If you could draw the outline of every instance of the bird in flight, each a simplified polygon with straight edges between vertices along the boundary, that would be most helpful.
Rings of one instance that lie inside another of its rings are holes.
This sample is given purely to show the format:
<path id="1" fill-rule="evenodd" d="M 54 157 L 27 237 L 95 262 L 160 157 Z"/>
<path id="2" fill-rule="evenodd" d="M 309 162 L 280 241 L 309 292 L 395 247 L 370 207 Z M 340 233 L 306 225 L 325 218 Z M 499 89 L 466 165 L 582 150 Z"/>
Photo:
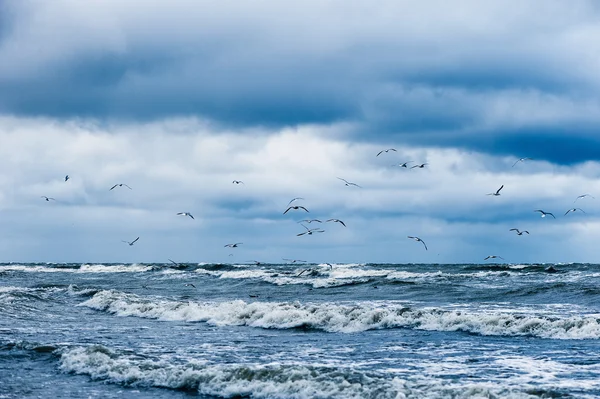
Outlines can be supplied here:
<path id="1" fill-rule="evenodd" d="M 309 212 L 305 207 L 301 206 L 290 206 L 282 213 L 285 214 L 289 211 L 293 209 L 293 210 L 297 210 L 302 209 L 307 212 Z"/>
<path id="2" fill-rule="evenodd" d="M 43 196 L 40 197 L 45 199 L 45 201 L 49 201 L 51 200 L 55 201 L 55 199 L 51 197 Z"/>
<path id="3" fill-rule="evenodd" d="M 336 222 L 341 224 L 345 227 L 346 227 L 345 223 L 342 221 L 338 219 L 329 219 L 325 221 L 328 222 Z"/>
<path id="4" fill-rule="evenodd" d="M 522 162 L 529 160 L 532 160 L 532 158 L 526 157 L 522 157 L 524 158 L 520 158 L 511 166 L 513 167 L 517 165 L 517 163 Z"/>
<path id="5" fill-rule="evenodd" d="M 517 235 L 521 236 L 522 235 L 524 234 L 522 233 L 527 233 L 529 236 L 529 232 L 525 230 L 524 231 L 520 231 L 520 230 L 516 228 L 513 228 L 508 231 L 516 231 Z"/>
<path id="6" fill-rule="evenodd" d="M 67 174 L 64 179 L 65 182 L 69 180 L 70 178 L 69 174 L 68 176 Z"/>
<path id="7" fill-rule="evenodd" d="M 490 255 L 485 258 L 483 259 L 485 260 L 498 258 L 503 260 L 505 259 L 500 256 L 494 255 Z"/>
<path id="8" fill-rule="evenodd" d="M 582 211 L 580 212 L 587 213 L 580 208 L 573 208 L 568 210 L 567 210 L 564 215 L 566 216 L 568 213 L 578 211 Z"/>
<path id="9" fill-rule="evenodd" d="M 407 168 L 408 163 L 414 162 L 412 161 L 406 161 L 408 162 L 401 163 L 397 165 L 395 164 L 390 166 L 397 166 L 405 168 Z"/>
<path id="10" fill-rule="evenodd" d="M 246 184 L 242 181 L 238 180 L 234 180 L 233 179 L 232 184 L 239 184 L 237 185 L 242 184 Z"/>
<path id="11" fill-rule="evenodd" d="M 179 212 L 175 215 L 184 216 L 188 216 L 192 219 L 194 219 L 193 215 L 191 213 L 187 212 Z"/>
<path id="12" fill-rule="evenodd" d="M 304 200 L 304 198 L 300 197 L 296 197 L 292 199 L 292 201 L 291 199 L 287 205 L 288 206 L 293 202 L 299 200 Z"/>
<path id="13" fill-rule="evenodd" d="M 297 234 L 297 236 L 301 236 L 307 234 L 307 235 L 311 235 L 314 233 L 321 233 L 325 231 L 319 228 L 310 229 L 307 227 L 303 225 L 302 226 L 308 231 Z"/>
<path id="14" fill-rule="evenodd" d="M 294 263 L 305 263 L 307 262 L 303 260 L 293 259 L 283 258 L 281 259 L 287 262 Z"/>
<path id="15" fill-rule="evenodd" d="M 575 199 L 574 203 L 579 199 L 587 197 L 592 197 L 590 198 L 595 199 L 595 197 L 594 197 L 589 194 L 582 194 L 584 195 L 580 195 Z"/>
<path id="16" fill-rule="evenodd" d="M 500 192 L 503 188 L 505 186 L 503 185 L 494 193 L 489 193 L 486 195 L 499 196 L 501 195 Z"/>
<path id="17" fill-rule="evenodd" d="M 116 184 L 111 187 L 109 191 L 112 190 L 117 187 L 122 187 L 124 186 L 130 189 L 131 191 L 131 187 L 126 184 L 122 183 L 118 183 L 120 184 Z"/>
<path id="18" fill-rule="evenodd" d="M 425 242 L 421 239 L 419 237 L 413 236 L 408 236 L 408 238 L 412 239 L 418 242 L 421 242 L 424 246 L 427 251 L 428 249 Z"/>
<path id="19" fill-rule="evenodd" d="M 240 245 L 244 243 L 239 242 L 241 243 L 237 243 L 227 244 L 223 246 L 225 247 L 236 248 Z"/>
<path id="20" fill-rule="evenodd" d="M 323 223 L 322 222 L 322 221 L 318 219 L 305 219 L 298 222 L 299 223 L 303 223 L 301 222 L 309 223 L 309 224 L 313 222 Z"/>
<path id="21" fill-rule="evenodd" d="M 140 237 L 137 237 L 136 239 L 130 242 L 128 241 L 123 240 L 121 241 L 126 243 L 130 246 L 132 246 L 138 241 Z"/>
<path id="22" fill-rule="evenodd" d="M 422 163 L 424 164 L 418 164 L 414 166 L 411 167 L 411 169 L 418 168 L 423 168 L 427 165 L 429 164 L 426 163 Z"/>
<path id="23" fill-rule="evenodd" d="M 362 187 L 354 183 L 350 182 L 349 182 L 346 180 L 342 178 L 336 177 L 339 179 L 343 181 L 344 181 L 346 186 L 355 186 L 361 188 L 362 188 Z"/>
<path id="24" fill-rule="evenodd" d="M 546 217 L 546 215 L 550 215 L 554 218 L 556 219 L 554 215 L 552 213 L 543 211 L 544 210 L 534 210 L 534 212 L 540 212 L 542 218 Z"/>
<path id="25" fill-rule="evenodd" d="M 396 149 L 392 148 L 388 148 L 390 149 L 383 150 L 379 152 L 376 156 L 378 156 L 383 153 L 386 152 L 384 153 L 389 153 L 387 152 L 392 151 L 397 152 Z"/>
<path id="26" fill-rule="evenodd" d="M 197 287 L 193 284 L 191 283 L 187 283 L 183 285 L 188 286 L 195 288 Z"/>

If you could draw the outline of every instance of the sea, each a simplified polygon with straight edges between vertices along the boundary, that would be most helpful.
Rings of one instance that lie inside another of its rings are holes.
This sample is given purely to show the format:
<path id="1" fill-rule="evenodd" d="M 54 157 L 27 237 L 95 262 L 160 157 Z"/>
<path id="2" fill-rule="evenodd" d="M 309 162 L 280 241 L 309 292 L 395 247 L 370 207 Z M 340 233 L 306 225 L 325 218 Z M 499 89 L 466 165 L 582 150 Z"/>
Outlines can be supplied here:
<path id="1" fill-rule="evenodd" d="M 0 398 L 499 398 L 600 398 L 600 264 L 262 264 L 162 263 L 112 264 L 4 263 L 0 265 Z"/>

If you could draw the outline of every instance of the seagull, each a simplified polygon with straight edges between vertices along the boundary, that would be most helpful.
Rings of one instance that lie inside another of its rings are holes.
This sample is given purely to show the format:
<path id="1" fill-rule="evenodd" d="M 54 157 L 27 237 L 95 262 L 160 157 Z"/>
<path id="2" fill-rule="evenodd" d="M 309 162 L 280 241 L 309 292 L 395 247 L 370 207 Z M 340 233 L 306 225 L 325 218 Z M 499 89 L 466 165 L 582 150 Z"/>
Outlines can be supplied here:
<path id="1" fill-rule="evenodd" d="M 67 174 L 64 179 L 65 182 L 69 180 L 70 178 L 69 174 L 68 176 Z"/>
<path id="2" fill-rule="evenodd" d="M 423 168 L 427 165 L 429 164 L 426 163 L 422 163 L 424 164 L 418 164 L 414 166 L 411 167 L 411 169 L 416 168 Z"/>
<path id="3" fill-rule="evenodd" d="M 521 158 L 516 161 L 512 166 L 513 168 L 516 164 L 517 166 L 517 163 L 522 162 L 529 160 L 532 160 L 532 158 L 526 157 L 522 158 Z"/>
<path id="4" fill-rule="evenodd" d="M 239 242 L 241 243 L 226 244 L 224 247 L 236 248 L 240 245 L 244 243 Z"/>
<path id="5" fill-rule="evenodd" d="M 192 219 L 194 219 L 193 215 L 191 213 L 187 212 L 179 212 L 175 215 L 184 216 L 188 216 Z"/>
<path id="6" fill-rule="evenodd" d="M 233 179 L 232 184 L 239 184 L 237 185 L 242 184 L 246 184 L 242 181 L 238 180 L 234 180 Z"/>
<path id="7" fill-rule="evenodd" d="M 313 222 L 323 223 L 322 222 L 322 221 L 318 219 L 305 219 L 298 222 L 299 223 L 303 223 L 301 222 L 309 223 L 309 224 Z"/>
<path id="8" fill-rule="evenodd" d="M 349 182 L 346 180 L 342 178 L 336 177 L 339 179 L 343 181 L 344 181 L 346 186 L 355 186 L 361 188 L 362 188 L 362 187 L 354 183 L 350 182 Z"/>
<path id="9" fill-rule="evenodd" d="M 595 197 L 594 197 L 589 194 L 582 194 L 584 195 L 580 195 L 575 199 L 574 203 L 579 199 L 587 197 L 592 197 L 590 198 L 595 199 Z"/>
<path id="10" fill-rule="evenodd" d="M 407 164 L 411 162 L 414 162 L 412 161 L 406 161 L 408 162 L 401 163 L 397 165 L 395 164 L 390 166 L 397 166 L 406 168 L 408 167 Z"/>
<path id="11" fill-rule="evenodd" d="M 289 210 L 293 209 L 294 210 L 302 209 L 306 211 L 307 212 L 309 212 L 305 207 L 301 206 L 289 206 L 283 214 L 286 214 Z"/>
<path id="12" fill-rule="evenodd" d="M 293 263 L 305 263 L 307 262 L 303 260 L 293 259 L 282 258 L 282 260 Z"/>
<path id="13" fill-rule="evenodd" d="M 304 198 L 300 197 L 296 197 L 292 199 L 292 201 L 291 199 L 287 205 L 288 206 L 293 202 L 297 200 L 304 200 Z"/>
<path id="14" fill-rule="evenodd" d="M 191 283 L 187 283 L 183 285 L 188 286 L 190 286 L 194 288 L 195 288 L 197 287 L 193 284 Z"/>
<path id="15" fill-rule="evenodd" d="M 111 187 L 109 191 L 112 190 L 117 187 L 122 187 L 124 186 L 130 189 L 131 191 L 131 187 L 126 184 L 122 183 L 118 183 L 120 184 L 116 184 Z"/>
<path id="16" fill-rule="evenodd" d="M 529 232 L 525 230 L 526 231 L 520 231 L 519 229 L 515 228 L 508 230 L 511 231 L 516 231 L 517 235 L 521 236 L 523 233 L 527 233 L 529 236 Z"/>
<path id="17" fill-rule="evenodd" d="M 494 193 L 489 193 L 486 195 L 499 196 L 500 196 L 500 191 L 503 189 L 504 185 L 503 185 Z"/>
<path id="18" fill-rule="evenodd" d="M 552 213 L 543 211 L 544 210 L 534 210 L 534 212 L 540 212 L 541 214 L 541 218 L 546 217 L 546 215 L 550 215 L 554 218 L 556 219 L 554 215 Z"/>
<path id="19" fill-rule="evenodd" d="M 40 197 L 43 198 L 47 201 L 53 200 L 54 202 L 55 200 L 55 199 L 51 197 L 43 196 Z"/>
<path id="20" fill-rule="evenodd" d="M 338 219 L 329 219 L 325 222 L 336 222 L 341 224 L 345 227 L 346 227 L 345 223 L 342 221 Z"/>
<path id="21" fill-rule="evenodd" d="M 419 237 L 411 236 L 407 236 L 407 237 L 423 244 L 426 250 L 428 250 L 428 249 L 425 242 L 421 239 Z"/>
<path id="22" fill-rule="evenodd" d="M 325 231 L 319 228 L 309 229 L 306 226 L 302 225 L 302 226 L 308 231 L 297 234 L 297 236 L 301 236 L 307 234 L 307 235 L 311 235 L 314 233 L 321 233 Z"/>
<path id="23" fill-rule="evenodd" d="M 392 148 L 388 148 L 390 149 L 383 150 L 379 152 L 376 156 L 378 156 L 383 153 L 386 152 L 384 153 L 389 153 L 387 152 L 392 151 L 397 152 L 396 149 Z"/>
<path id="24" fill-rule="evenodd" d="M 121 241 L 126 243 L 130 246 L 133 246 L 135 243 L 136 242 L 138 241 L 140 237 L 137 237 L 136 239 L 131 242 L 123 240 Z"/>
<path id="25" fill-rule="evenodd" d="M 490 255 L 485 258 L 483 259 L 485 260 L 498 258 L 503 260 L 505 259 L 499 256 L 494 255 Z"/>
<path id="26" fill-rule="evenodd" d="M 574 212 L 578 210 L 584 213 L 587 213 L 580 208 L 571 208 L 573 209 L 569 209 L 564 215 L 566 215 L 571 212 Z"/>

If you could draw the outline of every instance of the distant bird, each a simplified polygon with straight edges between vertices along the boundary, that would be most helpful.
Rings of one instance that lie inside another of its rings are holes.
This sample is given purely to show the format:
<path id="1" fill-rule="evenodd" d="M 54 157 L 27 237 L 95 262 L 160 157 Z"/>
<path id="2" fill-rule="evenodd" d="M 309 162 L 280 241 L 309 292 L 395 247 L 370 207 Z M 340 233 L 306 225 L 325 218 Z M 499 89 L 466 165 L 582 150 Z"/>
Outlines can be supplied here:
<path id="1" fill-rule="evenodd" d="M 386 152 L 384 153 L 389 153 L 387 152 L 392 151 L 397 152 L 396 149 L 392 148 L 388 148 L 390 149 L 383 150 L 379 152 L 376 156 L 378 156 L 383 153 Z"/>
<path id="2" fill-rule="evenodd" d="M 305 219 L 298 222 L 299 223 L 303 223 L 301 222 L 309 223 L 309 224 L 313 222 L 323 223 L 322 222 L 322 221 L 318 219 Z"/>
<path id="3" fill-rule="evenodd" d="M 120 184 L 116 184 L 111 187 L 109 191 L 112 190 L 117 187 L 122 187 L 124 186 L 130 189 L 131 191 L 131 187 L 126 184 L 122 183 L 118 183 Z"/>
<path id="4" fill-rule="evenodd" d="M 513 228 L 508 231 L 516 231 L 517 235 L 521 236 L 523 233 L 527 233 L 529 236 L 529 232 L 525 230 L 524 231 L 520 231 L 520 230 L 516 228 Z"/>
<path id="5" fill-rule="evenodd" d="M 325 222 L 336 222 L 341 224 L 345 227 L 346 227 L 345 223 L 342 221 L 338 219 L 329 219 Z"/>
<path id="6" fill-rule="evenodd" d="M 309 212 L 305 207 L 301 206 L 290 206 L 282 213 L 285 214 L 289 211 L 293 209 L 293 210 L 297 210 L 302 209 L 307 212 Z"/>
<path id="7" fill-rule="evenodd" d="M 426 250 L 428 250 L 426 243 L 421 239 L 419 237 L 411 236 L 407 236 L 407 237 L 423 244 Z"/>
<path id="8" fill-rule="evenodd" d="M 292 263 L 305 263 L 307 262 L 303 260 L 293 259 L 282 258 L 282 260 Z"/>
<path id="9" fill-rule="evenodd" d="M 336 177 L 340 180 L 344 181 L 346 186 L 355 186 L 359 188 L 363 188 L 362 187 L 354 183 L 350 182 L 349 182 L 346 180 L 342 178 Z"/>
<path id="10" fill-rule="evenodd" d="M 396 165 L 395 164 L 391 166 L 399 166 L 400 167 L 407 168 L 408 166 L 407 167 L 408 163 L 414 162 L 412 161 L 406 161 L 408 162 L 401 163 L 397 165 Z"/>
<path id="11" fill-rule="evenodd" d="M 227 244 L 223 247 L 237 248 L 240 245 L 244 243 L 239 242 L 241 243 L 237 243 Z"/>
<path id="12" fill-rule="evenodd" d="M 490 255 L 485 258 L 483 259 L 485 260 L 498 258 L 503 260 L 505 259 L 499 256 L 494 255 Z"/>
<path id="13" fill-rule="evenodd" d="M 188 286 L 190 286 L 194 288 L 195 288 L 197 287 L 193 284 L 191 283 L 187 283 L 183 285 Z"/>
<path id="14" fill-rule="evenodd" d="M 299 200 L 304 200 L 304 198 L 300 197 L 296 197 L 292 199 L 292 201 L 291 199 L 287 205 L 288 206 L 293 202 Z"/>
<path id="15" fill-rule="evenodd" d="M 517 165 L 517 163 L 522 162 L 529 160 L 532 160 L 532 158 L 526 157 L 522 158 L 520 158 L 511 166 L 513 167 Z"/>
<path id="16" fill-rule="evenodd" d="M 580 208 L 573 208 L 568 210 L 567 210 L 564 215 L 566 216 L 568 213 L 578 211 L 578 210 L 584 213 L 587 213 Z"/>
<path id="17" fill-rule="evenodd" d="M 486 195 L 499 196 L 501 195 L 500 192 L 503 188 L 505 186 L 503 185 L 494 193 L 489 193 Z"/>
<path id="18" fill-rule="evenodd" d="M 414 166 L 411 167 L 411 169 L 416 168 L 423 168 L 427 165 L 429 164 L 426 163 L 422 163 L 424 164 L 418 164 Z"/>
<path id="19" fill-rule="evenodd" d="M 237 185 L 241 184 L 244 184 L 244 182 L 239 180 L 233 180 L 232 183 L 235 184 L 239 184 Z"/>
<path id="20" fill-rule="evenodd" d="M 55 199 L 51 197 L 43 196 L 40 197 L 43 198 L 47 201 L 53 200 L 54 202 L 55 200 Z"/>
<path id="21" fill-rule="evenodd" d="M 297 236 L 307 235 L 311 235 L 314 233 L 321 233 L 325 231 L 319 228 L 310 229 L 307 227 L 303 225 L 302 226 L 308 231 L 297 234 Z"/>
<path id="22" fill-rule="evenodd" d="M 121 241 L 126 243 L 130 246 L 132 246 L 138 241 L 140 237 L 137 237 L 136 239 L 130 242 L 128 241 L 123 240 Z"/>
<path id="23" fill-rule="evenodd" d="M 192 219 L 194 219 L 193 215 L 191 213 L 187 212 L 179 212 L 175 215 L 184 216 L 188 216 Z"/>
<path id="24" fill-rule="evenodd" d="M 546 215 L 550 215 L 554 218 L 556 219 L 554 215 L 552 213 L 543 211 L 544 210 L 534 210 L 534 212 L 540 212 L 542 218 L 546 217 Z"/>
<path id="25" fill-rule="evenodd" d="M 69 174 L 68 176 L 67 174 L 64 179 L 65 182 L 69 180 L 70 178 Z"/>
<path id="26" fill-rule="evenodd" d="M 574 203 L 579 199 L 587 197 L 592 197 L 590 198 L 595 199 L 595 197 L 594 197 L 589 194 L 582 194 L 584 195 L 580 195 L 575 199 Z"/>

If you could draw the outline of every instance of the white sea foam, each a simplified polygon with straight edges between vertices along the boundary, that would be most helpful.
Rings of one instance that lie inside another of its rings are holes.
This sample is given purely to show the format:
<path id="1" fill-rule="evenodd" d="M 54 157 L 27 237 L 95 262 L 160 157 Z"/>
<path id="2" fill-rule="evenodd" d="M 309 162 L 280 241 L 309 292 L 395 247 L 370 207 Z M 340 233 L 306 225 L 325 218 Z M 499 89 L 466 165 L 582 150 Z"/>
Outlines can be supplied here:
<path id="1" fill-rule="evenodd" d="M 152 270 L 152 266 L 134 264 L 128 265 L 113 265 L 91 264 L 84 264 L 77 268 L 72 268 L 50 267 L 35 265 L 37 266 L 16 265 L 0 265 L 0 272 L 5 271 L 12 271 L 46 273 L 113 273 L 136 272 L 143 272 Z"/>
<path id="2" fill-rule="evenodd" d="M 113 291 L 101 291 L 80 305 L 122 316 L 131 316 L 175 321 L 204 322 L 219 326 L 240 325 L 262 328 L 287 329 L 292 328 L 310 328 L 333 332 L 350 333 L 376 329 L 397 328 L 409 328 L 440 331 L 460 331 L 484 335 L 515 336 L 529 336 L 558 339 L 600 339 L 600 323 L 597 318 L 586 316 L 556 317 L 549 314 L 528 314 L 498 311 L 485 311 L 432 308 L 417 308 L 397 303 L 358 302 L 349 304 L 284 302 L 245 302 L 241 300 L 224 302 L 182 302 L 145 298 Z"/>

